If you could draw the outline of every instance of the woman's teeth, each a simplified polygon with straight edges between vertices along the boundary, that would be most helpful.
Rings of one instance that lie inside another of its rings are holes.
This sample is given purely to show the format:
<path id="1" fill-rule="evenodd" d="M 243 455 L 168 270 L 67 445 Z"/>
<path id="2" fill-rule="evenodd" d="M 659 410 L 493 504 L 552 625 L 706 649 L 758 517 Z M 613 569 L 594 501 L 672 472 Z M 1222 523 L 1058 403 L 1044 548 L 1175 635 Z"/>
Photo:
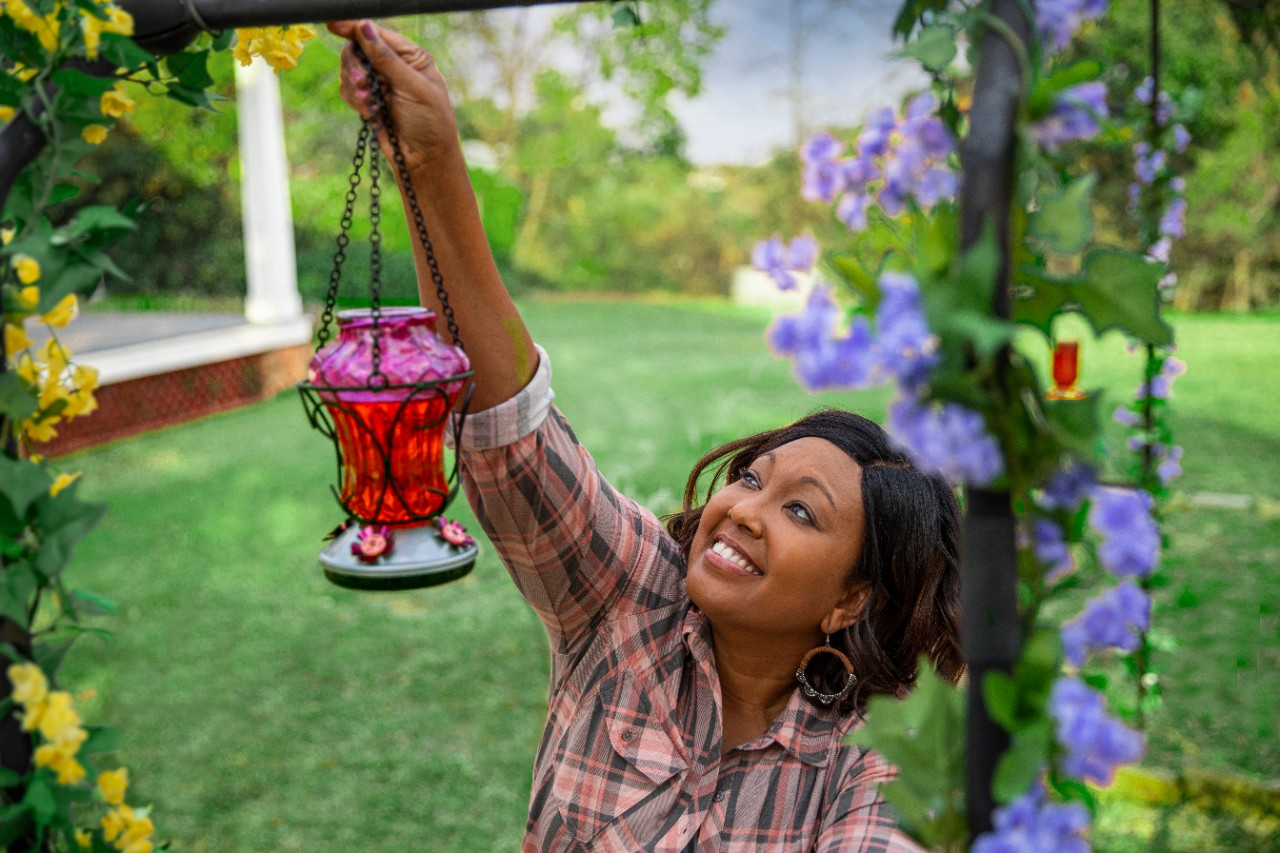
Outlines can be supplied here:
<path id="1" fill-rule="evenodd" d="M 711 550 L 718 555 L 739 567 L 750 574 L 757 575 L 761 574 L 754 566 L 734 549 L 722 542 L 717 541 L 713 545 Z"/>

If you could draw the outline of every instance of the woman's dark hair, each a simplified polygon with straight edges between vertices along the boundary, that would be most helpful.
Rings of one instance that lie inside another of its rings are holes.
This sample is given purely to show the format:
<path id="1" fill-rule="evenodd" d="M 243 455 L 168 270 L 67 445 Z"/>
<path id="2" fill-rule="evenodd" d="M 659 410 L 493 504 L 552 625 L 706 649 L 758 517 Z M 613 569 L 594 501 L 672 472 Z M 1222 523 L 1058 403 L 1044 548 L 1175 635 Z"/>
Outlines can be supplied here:
<path id="1" fill-rule="evenodd" d="M 847 573 L 846 584 L 866 584 L 869 589 L 861 615 L 855 624 L 831 637 L 831 644 L 851 657 L 857 677 L 856 689 L 840 704 L 843 712 L 862 708 L 869 697 L 876 694 L 900 695 L 915 683 L 919 655 L 928 654 L 939 674 L 955 683 L 966 669 L 960 647 L 960 512 L 953 490 L 941 476 L 918 470 L 907 455 L 895 448 L 883 428 L 865 417 L 841 410 L 823 409 L 785 427 L 736 440 L 710 451 L 697 462 L 685 488 L 683 511 L 666 518 L 668 530 L 680 545 L 686 560 L 704 507 L 698 503 L 698 479 L 715 465 L 707 490 L 708 498 L 721 484 L 735 482 L 759 456 L 800 438 L 819 437 L 837 446 L 861 466 L 861 499 L 867 522 L 861 555 Z M 848 677 L 834 655 L 819 655 L 810 666 L 809 680 L 819 692 L 837 693 Z"/>

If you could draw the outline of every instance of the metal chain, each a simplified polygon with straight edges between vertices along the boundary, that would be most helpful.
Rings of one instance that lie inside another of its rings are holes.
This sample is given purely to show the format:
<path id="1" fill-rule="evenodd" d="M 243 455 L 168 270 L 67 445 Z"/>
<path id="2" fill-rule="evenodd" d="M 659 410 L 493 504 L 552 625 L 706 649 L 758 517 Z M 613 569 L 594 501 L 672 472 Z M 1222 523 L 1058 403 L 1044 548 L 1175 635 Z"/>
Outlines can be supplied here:
<path id="1" fill-rule="evenodd" d="M 423 248 L 438 300 L 454 345 L 465 351 L 453 309 L 449 301 L 442 274 L 428 232 L 423 214 L 413 186 L 404 155 L 391 117 L 388 111 L 381 120 L 382 129 L 386 134 L 391 147 L 401 189 L 408 203 L 419 241 Z M 371 91 L 375 105 L 381 103 L 385 108 L 385 102 L 381 100 L 381 82 L 373 72 L 371 63 L 357 45 L 354 53 L 365 65 L 371 80 Z"/>
<path id="2" fill-rule="evenodd" d="M 318 349 L 326 345 L 330 337 L 330 328 L 333 323 L 337 293 L 341 277 L 341 268 L 346 259 L 345 251 L 350 242 L 349 233 L 353 220 L 353 213 L 366 149 L 370 147 L 370 129 L 367 123 L 361 126 L 355 153 L 352 159 L 353 170 L 349 178 L 349 186 L 346 194 L 344 211 L 340 223 L 340 232 L 336 241 L 337 249 L 335 253 L 327 291 L 325 305 L 318 334 Z"/>
<path id="3" fill-rule="evenodd" d="M 382 268 L 380 223 L 381 219 L 381 190 L 380 186 L 381 162 L 379 147 L 376 142 L 380 126 L 385 125 L 386 105 L 383 95 L 380 81 L 373 69 L 370 60 L 357 47 L 357 55 L 364 64 L 370 81 L 371 97 L 371 113 L 365 124 L 372 134 L 369 146 L 371 247 L 370 268 L 372 328 L 372 370 L 369 377 L 370 386 L 386 385 L 388 380 L 381 370 L 381 324 Z"/>

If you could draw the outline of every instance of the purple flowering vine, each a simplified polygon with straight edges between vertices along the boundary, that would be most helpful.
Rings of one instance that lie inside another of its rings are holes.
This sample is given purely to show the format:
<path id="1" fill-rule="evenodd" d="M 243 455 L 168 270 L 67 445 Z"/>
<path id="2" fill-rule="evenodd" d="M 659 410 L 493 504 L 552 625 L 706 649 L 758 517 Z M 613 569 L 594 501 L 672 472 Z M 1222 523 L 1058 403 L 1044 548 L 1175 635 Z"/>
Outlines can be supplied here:
<path id="1" fill-rule="evenodd" d="M 752 255 L 752 266 L 770 276 L 781 290 L 793 290 L 797 284 L 794 273 L 807 273 L 812 271 L 818 256 L 818 245 L 814 238 L 804 235 L 793 238 L 785 247 L 780 236 L 776 236 L 760 242 L 754 247 Z"/>
<path id="2" fill-rule="evenodd" d="M 1159 528 L 1152 514 L 1154 502 L 1150 494 L 1136 488 L 1100 487 L 1094 490 L 1088 518 L 1089 525 L 1099 536 L 1098 557 L 1104 568 L 1116 577 L 1146 577 L 1154 570 L 1159 560 L 1161 541 Z"/>
<path id="3" fill-rule="evenodd" d="M 1038 561 L 1046 568 L 1045 581 L 1052 583 L 1075 569 L 1075 562 L 1060 526 L 1050 519 L 1037 518 L 1032 525 L 1032 547 Z"/>
<path id="4" fill-rule="evenodd" d="M 1153 399 L 1168 400 L 1172 395 L 1172 386 L 1175 379 L 1186 372 L 1186 364 L 1180 360 L 1170 356 L 1165 359 L 1158 373 L 1148 382 L 1141 383 L 1135 392 L 1135 396 L 1140 399 L 1149 397 Z"/>
<path id="5" fill-rule="evenodd" d="M 983 834 L 976 839 L 970 853 L 1088 853 L 1090 846 L 1084 835 L 1090 821 L 1088 810 L 1080 803 L 1056 803 L 1048 800 L 1042 784 L 1036 783 L 1030 790 L 1008 804 L 996 809 L 993 814 L 993 830 Z"/>
<path id="6" fill-rule="evenodd" d="M 1137 762 L 1143 755 L 1145 744 L 1142 734 L 1127 727 L 1106 712 L 1104 699 L 1101 695 L 1073 677 L 1062 677 L 1055 682 L 1050 692 L 1049 709 L 1056 723 L 1055 738 L 1066 751 L 1059 767 L 1066 775 L 1104 785 L 1110 784 L 1118 766 Z"/>
<path id="7" fill-rule="evenodd" d="M 855 317 L 847 333 L 842 335 L 837 332 L 843 312 L 833 299 L 830 287 L 819 285 L 813 288 L 801 313 L 776 317 L 767 334 L 767 341 L 776 354 L 793 359 L 796 377 L 802 386 L 811 391 L 827 389 L 869 387 L 878 364 L 872 334 L 866 317 Z"/>
<path id="8" fill-rule="evenodd" d="M 1092 140 L 1101 131 L 1102 121 L 1110 117 L 1106 100 L 1106 85 L 1101 81 L 1091 81 L 1063 89 L 1057 96 L 1048 114 L 1032 125 L 1031 132 L 1038 145 L 1049 153 L 1055 153 L 1061 145 L 1071 141 Z"/>
<path id="9" fill-rule="evenodd" d="M 1066 46 L 1085 23 L 1102 17 L 1108 9 L 1108 0 L 1041 0 L 1036 5 L 1036 28 L 1046 46 L 1059 50 Z"/>
<path id="10" fill-rule="evenodd" d="M 1128 652 L 1137 650 L 1140 640 L 1139 633 L 1149 629 L 1151 608 L 1150 596 L 1131 581 L 1126 581 L 1107 590 L 1088 602 L 1080 614 L 1062 627 L 1061 635 L 1066 661 L 1075 667 L 1083 666 L 1088 654 L 1110 648 L 1115 648 Z"/>
<path id="11" fill-rule="evenodd" d="M 1097 483 L 1095 468 L 1087 463 L 1073 458 L 1057 469 L 1045 484 L 1037 501 L 1038 505 L 1047 510 L 1074 510 L 1087 498 Z"/>

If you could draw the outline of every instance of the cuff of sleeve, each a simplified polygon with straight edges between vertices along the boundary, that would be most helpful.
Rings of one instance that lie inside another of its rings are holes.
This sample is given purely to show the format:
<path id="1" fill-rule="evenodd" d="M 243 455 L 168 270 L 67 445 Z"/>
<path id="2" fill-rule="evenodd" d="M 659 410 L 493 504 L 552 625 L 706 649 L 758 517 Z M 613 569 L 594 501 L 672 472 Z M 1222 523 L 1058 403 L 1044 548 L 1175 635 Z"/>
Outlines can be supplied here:
<path id="1" fill-rule="evenodd" d="M 506 446 L 532 433 L 541 425 L 549 410 L 554 396 L 551 386 L 551 368 L 548 355 L 543 348 L 535 344 L 538 355 L 538 366 L 528 384 L 513 397 L 489 409 L 468 414 L 463 425 L 461 447 L 463 451 L 484 450 Z M 448 447 L 457 448 L 452 417 L 446 428 L 445 440 Z"/>

